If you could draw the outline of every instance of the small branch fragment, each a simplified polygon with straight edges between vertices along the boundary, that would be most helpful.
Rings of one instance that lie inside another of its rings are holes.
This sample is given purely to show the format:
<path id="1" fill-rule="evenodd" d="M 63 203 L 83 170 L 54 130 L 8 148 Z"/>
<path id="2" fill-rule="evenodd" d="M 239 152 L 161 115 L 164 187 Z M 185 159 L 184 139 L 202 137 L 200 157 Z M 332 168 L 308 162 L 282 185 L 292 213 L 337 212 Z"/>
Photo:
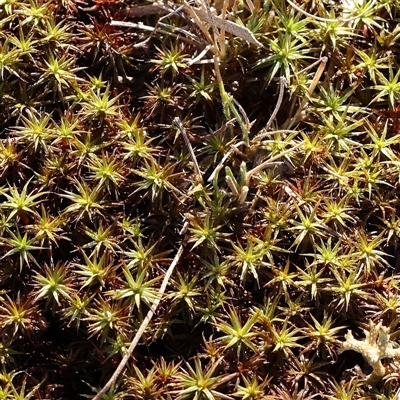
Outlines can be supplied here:
<path id="1" fill-rule="evenodd" d="M 373 373 L 371 374 L 382 378 L 385 374 L 385 368 L 382 364 L 381 359 L 388 358 L 400 357 L 400 349 L 393 349 L 393 345 L 390 341 L 389 327 L 383 327 L 381 320 L 376 326 L 371 320 L 369 323 L 369 331 L 365 330 L 365 340 L 356 340 L 350 330 L 345 336 L 345 343 L 344 341 L 340 350 L 339 348 L 339 353 L 349 350 L 353 350 L 362 354 L 364 358 L 373 369 Z"/>

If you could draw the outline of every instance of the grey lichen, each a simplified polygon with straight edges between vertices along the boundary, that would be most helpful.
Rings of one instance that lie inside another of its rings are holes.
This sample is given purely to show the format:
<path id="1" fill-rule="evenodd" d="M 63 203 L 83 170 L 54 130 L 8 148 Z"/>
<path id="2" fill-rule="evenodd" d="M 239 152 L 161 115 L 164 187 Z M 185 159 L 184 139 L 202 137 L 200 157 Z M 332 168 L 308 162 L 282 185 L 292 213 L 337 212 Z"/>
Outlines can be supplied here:
<path id="1" fill-rule="evenodd" d="M 385 374 L 385 368 L 382 364 L 381 360 L 387 358 L 393 358 L 400 357 L 400 348 L 394 349 L 393 345 L 390 341 L 389 327 L 382 326 L 382 321 L 375 325 L 373 321 L 369 321 L 369 330 L 364 330 L 365 336 L 365 340 L 358 340 L 354 338 L 352 332 L 349 330 L 345 336 L 346 341 L 342 343 L 342 347 L 339 349 L 339 353 L 348 350 L 353 350 L 362 354 L 364 358 L 373 369 L 373 373 L 371 374 L 382 378 Z"/>

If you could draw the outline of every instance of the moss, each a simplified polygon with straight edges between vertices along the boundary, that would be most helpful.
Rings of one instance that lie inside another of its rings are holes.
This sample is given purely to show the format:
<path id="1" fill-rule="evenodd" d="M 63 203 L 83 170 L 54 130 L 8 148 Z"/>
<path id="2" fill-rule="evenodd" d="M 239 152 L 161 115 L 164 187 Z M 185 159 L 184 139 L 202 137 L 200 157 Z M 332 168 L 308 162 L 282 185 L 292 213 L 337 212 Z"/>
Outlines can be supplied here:
<path id="1" fill-rule="evenodd" d="M 399 134 L 399 54 L 398 1 L 392 0 L 331 2 L 326 0 L 301 2 L 279 0 L 222 2 L 156 2 L 0 0 L 0 328 L 1 398 L 93 398 L 113 375 L 138 331 L 139 341 L 127 363 L 101 398 L 186 399 L 395 398 L 399 386 L 396 342 L 399 335 L 399 272 L 398 263 L 400 159 Z M 381 328 L 381 337 L 367 332 L 374 354 L 365 354 L 365 343 L 351 336 L 369 320 L 373 331 Z M 346 350 L 357 348 L 368 363 L 359 360 L 361 371 L 373 366 L 376 380 L 359 373 Z M 375 340 L 387 341 L 390 352 L 377 350 Z"/>

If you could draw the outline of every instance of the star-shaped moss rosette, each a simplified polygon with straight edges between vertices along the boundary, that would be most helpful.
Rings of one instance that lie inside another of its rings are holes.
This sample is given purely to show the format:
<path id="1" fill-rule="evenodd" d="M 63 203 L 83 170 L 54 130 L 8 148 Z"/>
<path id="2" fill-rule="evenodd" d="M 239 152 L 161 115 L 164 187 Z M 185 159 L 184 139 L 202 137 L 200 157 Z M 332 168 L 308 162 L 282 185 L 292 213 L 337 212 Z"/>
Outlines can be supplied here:
<path id="1" fill-rule="evenodd" d="M 381 359 L 388 358 L 400 357 L 400 348 L 394 350 L 393 345 L 390 341 L 389 327 L 382 326 L 382 321 L 375 325 L 373 321 L 369 321 L 369 331 L 364 329 L 365 335 L 365 340 L 356 340 L 353 336 L 351 331 L 348 331 L 345 337 L 346 341 L 342 343 L 342 347 L 339 349 L 339 353 L 349 350 L 353 350 L 362 354 L 364 358 L 373 369 L 373 371 L 370 377 L 374 375 L 380 377 L 385 376 L 385 368 L 382 364 Z"/>

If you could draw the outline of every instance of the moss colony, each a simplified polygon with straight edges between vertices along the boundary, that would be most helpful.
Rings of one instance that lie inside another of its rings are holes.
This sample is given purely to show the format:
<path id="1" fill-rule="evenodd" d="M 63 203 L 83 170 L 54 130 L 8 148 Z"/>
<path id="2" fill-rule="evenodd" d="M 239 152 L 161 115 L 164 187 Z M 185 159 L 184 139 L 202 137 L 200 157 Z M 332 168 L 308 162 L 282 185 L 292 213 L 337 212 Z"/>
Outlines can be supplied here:
<path id="1" fill-rule="evenodd" d="M 282 0 L 215 2 L 121 2 L 114 0 L 0 0 L 0 363 L 0 399 L 66 399 L 93 398 L 112 376 L 158 294 L 166 272 L 174 259 L 177 263 L 160 303 L 124 370 L 102 399 L 212 400 L 295 399 L 399 399 L 400 280 L 399 245 L 400 229 L 400 29 L 399 0 L 296 1 Z"/>

